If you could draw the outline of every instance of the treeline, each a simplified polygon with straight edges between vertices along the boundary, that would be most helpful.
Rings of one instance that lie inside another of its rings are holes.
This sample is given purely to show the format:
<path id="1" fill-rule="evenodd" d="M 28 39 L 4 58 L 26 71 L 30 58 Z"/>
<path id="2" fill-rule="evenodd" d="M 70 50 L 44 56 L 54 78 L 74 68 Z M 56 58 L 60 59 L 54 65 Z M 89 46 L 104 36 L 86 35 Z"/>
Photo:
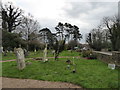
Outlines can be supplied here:
<path id="1" fill-rule="evenodd" d="M 111 17 L 104 17 L 102 21 L 102 24 L 100 25 L 96 28 L 92 29 L 90 33 L 87 35 L 86 41 L 89 45 L 89 46 L 95 50 L 101 51 L 99 50 L 104 49 L 108 49 L 110 51 L 119 51 L 120 49 L 120 20 L 118 16 L 115 16 Z"/>
<path id="2" fill-rule="evenodd" d="M 2 26 L 2 45 L 4 49 L 4 51 L 7 50 L 13 50 L 16 46 L 16 48 L 19 47 L 25 48 L 28 51 L 32 50 L 32 51 L 36 49 L 44 49 L 46 43 L 47 45 L 48 43 L 48 48 L 53 49 L 54 49 L 56 53 L 56 58 L 58 53 L 62 51 L 62 50 L 66 48 L 67 49 L 74 49 L 74 47 L 79 45 L 79 41 L 82 37 L 82 36 L 79 31 L 79 29 L 76 25 L 72 25 L 68 23 L 64 23 L 64 24 L 60 22 L 55 26 L 56 33 L 52 33 L 50 29 L 49 28 L 45 28 L 41 29 L 40 26 L 39 22 L 36 20 L 34 18 L 30 13 L 26 15 L 25 16 L 24 11 L 17 7 L 16 7 L 11 3 L 7 3 L 6 5 L 2 5 L 1 8 Z M 74 45 L 73 43 L 74 41 Z"/>

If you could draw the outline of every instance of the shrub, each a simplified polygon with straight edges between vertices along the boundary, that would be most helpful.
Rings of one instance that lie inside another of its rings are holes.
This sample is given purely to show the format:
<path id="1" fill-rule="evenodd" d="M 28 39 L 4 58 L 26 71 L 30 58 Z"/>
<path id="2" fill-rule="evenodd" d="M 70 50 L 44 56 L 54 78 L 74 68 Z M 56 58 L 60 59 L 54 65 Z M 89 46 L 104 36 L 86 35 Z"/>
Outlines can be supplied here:
<path id="1" fill-rule="evenodd" d="M 89 50 L 83 50 L 82 52 L 82 56 L 85 57 L 91 56 L 90 55 L 92 52 Z"/>
<path id="2" fill-rule="evenodd" d="M 79 49 L 77 50 L 75 51 L 77 52 L 81 52 L 81 50 Z"/>
<path id="3" fill-rule="evenodd" d="M 82 50 L 82 55 L 83 57 L 87 57 L 87 59 L 96 59 L 96 55 L 93 54 L 91 50 L 84 50 L 83 52 Z"/>

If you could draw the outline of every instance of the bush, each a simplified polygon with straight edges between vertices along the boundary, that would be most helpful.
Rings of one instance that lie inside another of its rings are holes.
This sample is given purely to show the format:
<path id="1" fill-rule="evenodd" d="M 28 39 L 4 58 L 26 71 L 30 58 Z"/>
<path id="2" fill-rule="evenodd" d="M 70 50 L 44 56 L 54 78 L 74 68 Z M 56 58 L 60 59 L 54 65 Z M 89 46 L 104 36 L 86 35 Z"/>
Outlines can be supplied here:
<path id="1" fill-rule="evenodd" d="M 87 57 L 87 59 L 96 59 L 96 55 L 93 54 L 91 50 L 84 50 L 83 52 L 82 50 L 82 55 L 83 57 Z"/>
<path id="2" fill-rule="evenodd" d="M 77 52 L 81 52 L 81 50 L 79 49 L 77 50 L 75 51 Z"/>
<path id="3" fill-rule="evenodd" d="M 90 55 L 92 52 L 89 50 L 83 50 L 82 52 L 82 56 L 85 57 L 91 56 Z"/>

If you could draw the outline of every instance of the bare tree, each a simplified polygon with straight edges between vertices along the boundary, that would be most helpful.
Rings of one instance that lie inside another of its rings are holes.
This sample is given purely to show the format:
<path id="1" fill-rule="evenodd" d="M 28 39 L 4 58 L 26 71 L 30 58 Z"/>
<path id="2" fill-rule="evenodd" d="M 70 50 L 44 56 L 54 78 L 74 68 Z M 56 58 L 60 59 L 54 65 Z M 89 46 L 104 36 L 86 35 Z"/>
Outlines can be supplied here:
<path id="1" fill-rule="evenodd" d="M 2 27 L 6 29 L 10 32 L 13 32 L 11 31 L 15 30 L 15 29 L 19 24 L 20 26 L 22 14 L 23 12 L 20 8 L 13 6 L 12 2 L 11 4 L 9 1 L 6 5 L 2 6 L 2 18 L 3 22 L 2 23 Z"/>
<path id="2" fill-rule="evenodd" d="M 103 19 L 103 23 L 105 26 L 105 28 L 106 26 L 109 32 L 109 37 L 112 43 L 112 46 L 113 50 L 119 50 L 120 48 L 120 22 L 119 24 L 120 21 L 118 17 L 119 16 L 116 16 L 112 17 L 104 17 Z"/>
<path id="3" fill-rule="evenodd" d="M 90 46 L 92 48 L 99 51 L 104 47 L 102 47 L 103 43 L 103 33 L 101 25 L 96 28 L 91 30 L 91 31 L 88 35 L 86 41 Z"/>
<path id="4" fill-rule="evenodd" d="M 21 31 L 18 32 L 21 33 L 24 39 L 27 40 L 27 51 L 29 48 L 29 42 L 37 38 L 38 37 L 38 33 L 40 28 L 40 26 L 37 20 L 34 20 L 33 16 L 30 14 L 27 15 L 29 16 L 24 16 L 22 20 L 22 22 L 20 26 L 20 27 L 17 28 Z"/>

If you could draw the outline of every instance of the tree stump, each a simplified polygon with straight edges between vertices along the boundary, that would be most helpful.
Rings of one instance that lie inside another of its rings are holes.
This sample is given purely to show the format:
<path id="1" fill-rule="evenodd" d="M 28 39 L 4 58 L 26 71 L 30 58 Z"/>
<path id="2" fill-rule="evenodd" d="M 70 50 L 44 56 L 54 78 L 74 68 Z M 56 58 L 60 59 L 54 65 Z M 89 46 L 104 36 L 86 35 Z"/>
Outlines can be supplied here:
<path id="1" fill-rule="evenodd" d="M 17 59 L 16 58 L 17 64 L 17 68 L 20 70 L 24 69 L 26 65 L 25 63 L 24 52 L 22 48 L 18 48 L 16 49 L 15 50 L 15 51 Z"/>

